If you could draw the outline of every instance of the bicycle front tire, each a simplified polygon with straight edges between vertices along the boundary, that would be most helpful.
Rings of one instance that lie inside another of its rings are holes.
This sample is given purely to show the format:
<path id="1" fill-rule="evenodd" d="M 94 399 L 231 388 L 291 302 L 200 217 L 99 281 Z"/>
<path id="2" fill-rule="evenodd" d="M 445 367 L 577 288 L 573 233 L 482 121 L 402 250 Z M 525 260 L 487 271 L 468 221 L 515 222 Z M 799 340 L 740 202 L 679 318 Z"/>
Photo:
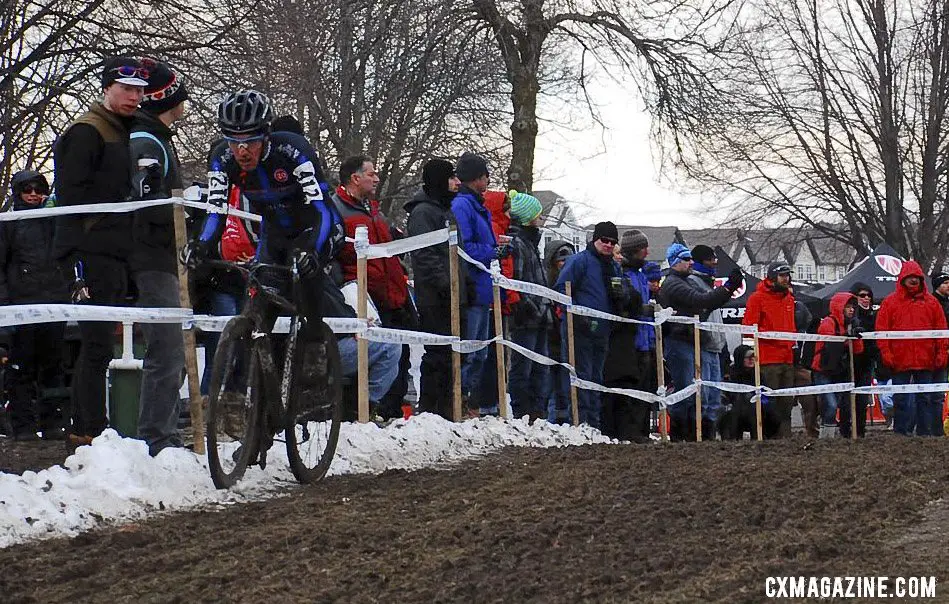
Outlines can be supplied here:
<path id="1" fill-rule="evenodd" d="M 247 316 L 237 316 L 227 323 L 221 335 L 212 366 L 211 381 L 208 396 L 208 412 L 206 432 L 209 468 L 213 483 L 219 489 L 229 489 L 242 478 L 251 460 L 256 457 L 259 440 L 258 428 L 260 419 L 260 391 L 262 387 L 262 373 L 258 355 L 252 338 L 253 324 Z"/>

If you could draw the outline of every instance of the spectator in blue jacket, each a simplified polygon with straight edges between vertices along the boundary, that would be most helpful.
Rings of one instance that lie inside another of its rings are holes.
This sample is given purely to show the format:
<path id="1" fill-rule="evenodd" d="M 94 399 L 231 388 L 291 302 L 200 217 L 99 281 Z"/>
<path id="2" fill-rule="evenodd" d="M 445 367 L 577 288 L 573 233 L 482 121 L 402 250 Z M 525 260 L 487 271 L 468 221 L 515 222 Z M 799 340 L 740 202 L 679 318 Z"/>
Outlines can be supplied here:
<path id="1" fill-rule="evenodd" d="M 613 249 L 618 243 L 618 230 L 612 222 L 601 222 L 595 226 L 592 240 L 584 250 L 568 258 L 554 288 L 564 294 L 566 282 L 571 282 L 573 303 L 605 312 L 612 312 L 614 304 L 611 294 L 611 279 L 621 276 L 620 266 L 613 260 Z M 602 384 L 604 365 L 609 344 L 610 326 L 608 321 L 575 314 L 574 321 L 574 344 L 577 376 L 581 379 Z M 600 415 L 601 399 L 599 393 L 581 388 L 578 395 L 580 421 L 596 428 L 600 428 Z M 566 342 L 566 320 L 562 325 L 562 337 Z M 564 347 L 563 359 L 567 361 L 567 348 Z M 621 301 L 617 300 L 615 304 L 621 307 Z"/>
<path id="2" fill-rule="evenodd" d="M 470 257 L 489 268 L 492 260 L 505 257 L 511 252 L 509 246 L 498 246 L 492 227 L 490 213 L 484 205 L 483 194 L 489 185 L 489 172 L 486 160 L 478 155 L 466 151 L 458 160 L 455 171 L 461 185 L 450 206 L 456 219 L 461 247 Z M 490 307 L 493 301 L 493 292 L 491 276 L 475 266 L 461 261 L 466 277 L 468 299 L 465 314 L 465 338 L 472 340 L 487 340 L 490 332 Z M 488 350 L 485 348 L 467 355 L 462 366 L 462 392 L 466 400 L 470 400 L 471 394 L 479 390 Z M 477 404 L 470 401 L 467 405 L 470 414 L 476 415 Z"/>

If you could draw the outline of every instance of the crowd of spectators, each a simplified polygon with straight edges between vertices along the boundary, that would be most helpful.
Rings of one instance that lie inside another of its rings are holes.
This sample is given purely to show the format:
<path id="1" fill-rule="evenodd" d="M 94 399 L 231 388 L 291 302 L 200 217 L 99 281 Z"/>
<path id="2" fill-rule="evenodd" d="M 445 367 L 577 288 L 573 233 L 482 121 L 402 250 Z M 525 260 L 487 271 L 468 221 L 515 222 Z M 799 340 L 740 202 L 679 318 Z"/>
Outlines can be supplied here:
<path id="1" fill-rule="evenodd" d="M 729 346 L 724 331 L 702 330 L 696 344 L 695 325 L 666 321 L 661 328 L 664 364 L 657 359 L 657 331 L 653 325 L 574 315 L 573 334 L 576 378 L 610 387 L 656 393 L 661 383 L 672 393 L 695 383 L 698 349 L 702 381 L 755 385 L 758 364 L 761 384 L 772 389 L 849 382 L 852 364 L 856 385 L 944 383 L 948 376 L 946 339 L 861 341 L 861 334 L 872 330 L 921 331 L 946 329 L 949 312 L 949 274 L 934 275 L 930 295 L 920 265 L 906 261 L 894 292 L 875 309 L 872 289 L 861 283 L 832 297 L 828 315 L 818 322 L 794 296 L 789 265 L 775 263 L 747 301 L 743 323 L 770 332 L 813 331 L 856 338 L 852 343 L 820 342 L 808 347 L 789 339 L 760 339 L 758 360 L 752 345 Z M 639 229 L 620 233 L 612 222 L 599 222 L 583 250 L 561 240 L 540 241 L 545 208 L 527 192 L 490 190 L 491 173 L 485 157 L 466 151 L 455 162 L 435 157 L 422 166 L 420 188 L 404 206 L 408 237 L 454 226 L 463 252 L 487 267 L 497 260 L 504 276 L 567 293 L 576 304 L 629 319 L 650 322 L 661 307 L 709 323 L 724 323 L 721 310 L 744 284 L 740 268 L 717 280 L 718 260 L 713 247 L 673 244 L 666 249 L 667 275 L 649 258 L 650 242 Z M 14 174 L 8 211 L 26 212 L 42 207 L 169 197 L 183 185 L 171 126 L 183 116 L 188 92 L 180 74 L 166 63 L 122 57 L 108 61 L 101 75 L 102 99 L 62 132 L 55 146 L 54 193 L 43 174 L 27 169 Z M 140 307 L 178 306 L 178 283 L 172 207 L 165 205 L 129 213 L 86 214 L 0 223 L 0 302 L 8 304 L 71 302 L 127 305 L 132 290 Z M 87 444 L 107 426 L 105 373 L 113 354 L 116 325 L 110 322 L 81 322 L 79 352 L 68 389 L 63 378 L 63 323 L 19 326 L 4 333 L 8 431 L 17 439 L 67 439 L 73 445 Z M 385 327 L 450 335 L 451 289 L 447 242 L 399 257 L 367 261 L 371 319 Z M 567 362 L 568 322 L 564 307 L 541 295 L 502 290 L 503 334 L 494 334 L 492 276 L 472 264 L 462 261 L 459 288 L 463 338 L 482 341 L 501 335 L 533 353 Z M 171 324 L 146 324 L 140 329 L 145 342 L 138 433 L 153 454 L 183 444 L 178 428 L 185 352 L 179 327 Z M 789 438 L 793 405 L 801 405 L 805 433 L 812 437 L 832 432 L 865 434 L 869 395 L 857 395 L 857 417 L 851 417 L 848 391 L 812 396 L 762 396 L 764 437 Z M 357 154 L 341 161 L 336 189 L 325 191 L 350 238 L 365 226 L 371 244 L 387 243 L 403 235 L 381 211 L 376 197 L 379 180 L 372 157 Z M 570 373 L 562 366 L 537 363 L 516 352 L 505 357 L 512 414 L 557 423 L 570 422 Z M 579 420 L 615 438 L 646 443 L 655 429 L 657 405 L 625 395 L 578 388 Z M 409 390 L 410 347 L 371 341 L 369 349 L 370 400 L 374 414 L 383 419 L 401 417 Z M 754 394 L 701 386 L 703 438 L 739 439 L 755 430 Z M 461 371 L 462 400 L 468 417 L 499 413 L 496 348 L 490 345 L 465 355 Z M 422 354 L 417 409 L 451 418 L 453 391 L 450 347 L 430 345 Z M 887 416 L 898 434 L 942 435 L 942 392 L 897 393 Z M 348 242 L 327 271 L 333 278 L 322 280 L 324 316 L 355 317 L 356 250 Z M 239 273 L 216 267 L 193 274 L 206 311 L 228 316 L 241 311 L 244 293 Z M 256 224 L 230 215 L 217 252 L 224 261 L 247 262 L 253 259 L 259 234 Z M 697 439 L 694 395 L 668 407 L 672 440 Z M 356 342 L 353 336 L 339 336 L 343 373 L 356 375 Z M 302 138 L 300 124 L 288 116 L 273 127 Z M 248 209 L 236 185 L 227 200 L 235 208 Z M 209 360 L 214 355 L 215 334 L 204 341 Z"/>

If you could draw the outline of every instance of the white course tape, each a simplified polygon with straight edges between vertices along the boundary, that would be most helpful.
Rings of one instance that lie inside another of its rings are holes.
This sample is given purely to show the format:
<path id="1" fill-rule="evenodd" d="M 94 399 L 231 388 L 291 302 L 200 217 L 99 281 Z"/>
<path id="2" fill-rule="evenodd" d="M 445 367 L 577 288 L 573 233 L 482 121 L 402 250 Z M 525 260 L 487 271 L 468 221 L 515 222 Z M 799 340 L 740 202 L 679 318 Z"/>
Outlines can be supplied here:
<path id="1" fill-rule="evenodd" d="M 600 392 L 603 393 L 618 394 L 648 402 L 661 402 L 662 399 L 654 394 L 642 391 L 630 389 L 608 387 L 592 382 L 581 379 L 571 374 L 570 384 L 581 389 Z"/>
<path id="2" fill-rule="evenodd" d="M 244 211 L 227 205 L 221 206 L 204 202 L 185 200 L 178 198 L 173 198 L 175 202 L 187 207 L 201 209 L 207 212 L 227 215 L 249 220 L 256 222 L 262 222 L 262 216 Z"/>
<path id="3" fill-rule="evenodd" d="M 464 354 L 467 354 L 481 350 L 501 339 L 497 336 L 489 340 L 482 341 L 474 340 L 463 340 L 451 342 L 451 346 L 454 351 Z"/>
<path id="4" fill-rule="evenodd" d="M 0 326 L 72 321 L 93 321 L 151 323 L 181 323 L 190 319 L 193 314 L 190 309 L 176 308 L 149 308 L 62 304 L 32 304 L 20 305 L 0 306 Z"/>
<path id="5" fill-rule="evenodd" d="M 721 391 L 725 391 L 737 393 L 753 393 L 757 391 L 757 388 L 753 385 L 739 383 L 698 380 L 695 383 L 703 386 L 717 389 Z"/>
<path id="6" fill-rule="evenodd" d="M 849 392 L 855 388 L 855 384 L 851 382 L 846 383 L 841 383 L 811 386 L 788 388 L 773 390 L 762 385 L 762 391 L 765 396 L 774 397 L 782 397 L 812 395 L 840 392 Z"/>
<path id="7" fill-rule="evenodd" d="M 790 341 L 836 342 L 845 342 L 851 339 L 846 336 L 828 335 L 792 332 L 758 332 L 759 339 L 766 339 Z"/>
<path id="8" fill-rule="evenodd" d="M 711 323 L 703 322 L 699 324 L 700 330 L 714 332 L 735 332 L 743 334 L 754 334 L 758 329 L 754 326 L 749 326 L 738 324 L 733 324 Z"/>
<path id="9" fill-rule="evenodd" d="M 698 386 L 694 383 L 681 390 L 679 390 L 668 396 L 659 399 L 660 407 L 663 408 L 677 404 L 694 395 L 698 391 Z"/>
<path id="10" fill-rule="evenodd" d="M 872 339 L 876 340 L 889 339 L 932 339 L 936 338 L 943 339 L 949 339 L 949 330 L 921 330 L 919 331 L 882 331 L 866 332 L 861 335 L 863 339 Z"/>
<path id="11" fill-rule="evenodd" d="M 471 264 L 482 270 L 482 271 L 490 274 L 492 271 L 480 262 L 474 259 L 467 254 L 461 246 L 458 246 L 457 251 L 460 257 L 470 264 Z"/>
<path id="12" fill-rule="evenodd" d="M 571 298 L 554 290 L 538 284 L 510 279 L 501 275 L 494 275 L 494 281 L 501 287 L 505 289 L 539 296 L 567 306 L 573 305 Z"/>
<path id="13" fill-rule="evenodd" d="M 398 344 L 446 345 L 450 345 L 459 341 L 456 337 L 449 335 L 442 335 L 423 332 L 377 327 L 370 327 L 362 337 L 370 341 Z"/>
<path id="14" fill-rule="evenodd" d="M 572 305 L 567 307 L 567 311 L 572 314 L 619 322 L 637 324 L 653 324 L 652 322 L 648 322 L 622 317 L 580 305 Z"/>
<path id="15" fill-rule="evenodd" d="M 141 209 L 175 203 L 178 198 L 170 198 L 166 199 L 142 201 L 89 204 L 62 206 L 7 212 L 0 213 L 0 221 L 12 221 L 43 218 L 47 217 L 80 214 L 122 213 L 135 211 Z"/>
<path id="16" fill-rule="evenodd" d="M 367 331 L 366 322 L 356 318 L 324 318 L 323 321 L 330 327 L 333 332 L 338 334 L 363 333 Z M 195 315 L 190 323 L 205 332 L 221 332 L 232 316 Z M 274 326 L 272 333 L 289 333 L 290 317 L 279 317 Z"/>
<path id="17" fill-rule="evenodd" d="M 668 317 L 667 321 L 675 323 L 686 324 L 698 324 L 699 322 L 694 316 L 690 316 L 678 315 L 673 314 Z"/>
<path id="18" fill-rule="evenodd" d="M 407 238 L 396 240 L 386 243 L 369 245 L 365 252 L 365 257 L 369 259 L 386 258 L 400 255 L 420 249 L 441 244 L 447 242 L 449 230 L 446 228 Z M 357 253 L 362 252 L 359 249 Z"/>
<path id="19" fill-rule="evenodd" d="M 524 356 L 538 363 L 549 366 L 561 366 L 567 369 L 571 375 L 575 375 L 575 369 L 569 363 L 557 361 L 553 359 L 532 351 L 509 340 L 501 340 L 502 344 Z"/>
<path id="20" fill-rule="evenodd" d="M 945 392 L 949 390 L 949 383 L 937 383 L 935 384 L 923 384 L 889 385 L 867 386 L 853 388 L 854 394 L 871 394 L 892 393 L 890 394 Z"/>

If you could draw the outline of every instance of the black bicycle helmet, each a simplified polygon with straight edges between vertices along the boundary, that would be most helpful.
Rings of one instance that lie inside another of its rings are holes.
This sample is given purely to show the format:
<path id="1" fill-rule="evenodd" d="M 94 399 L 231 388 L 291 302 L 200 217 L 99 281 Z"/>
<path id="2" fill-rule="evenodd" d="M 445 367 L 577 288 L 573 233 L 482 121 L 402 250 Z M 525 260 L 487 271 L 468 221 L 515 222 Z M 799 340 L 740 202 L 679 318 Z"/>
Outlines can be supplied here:
<path id="1" fill-rule="evenodd" d="M 232 134 L 267 133 L 273 118 L 273 113 L 270 102 L 267 96 L 255 90 L 242 90 L 228 95 L 223 99 L 218 108 L 218 121 L 220 129 L 225 135 Z"/>

